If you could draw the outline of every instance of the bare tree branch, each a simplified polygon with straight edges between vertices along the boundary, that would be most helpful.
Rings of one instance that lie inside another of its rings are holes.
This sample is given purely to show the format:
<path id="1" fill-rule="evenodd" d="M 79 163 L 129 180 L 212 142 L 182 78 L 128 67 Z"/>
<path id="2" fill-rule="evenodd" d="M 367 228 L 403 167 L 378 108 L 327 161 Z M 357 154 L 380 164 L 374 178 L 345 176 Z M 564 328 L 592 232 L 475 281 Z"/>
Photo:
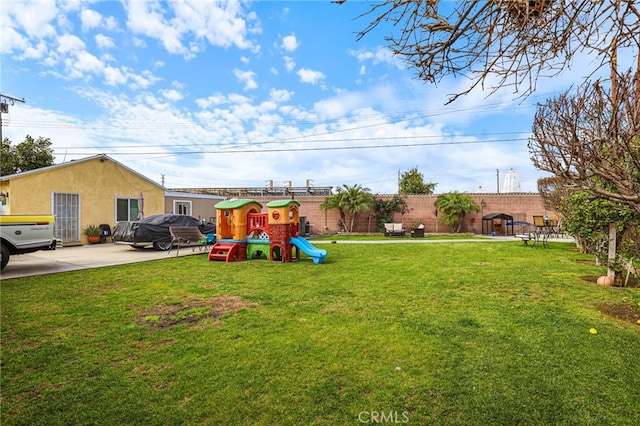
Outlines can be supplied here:
<path id="1" fill-rule="evenodd" d="M 357 38 L 363 38 L 383 22 L 389 22 L 400 31 L 386 38 L 394 53 L 417 70 L 418 78 L 436 84 L 446 76 L 466 76 L 471 80 L 470 87 L 462 92 L 450 96 L 449 103 L 480 86 L 493 92 L 503 87 L 511 87 L 514 92 L 526 96 L 534 91 L 539 75 L 554 76 L 569 66 L 574 55 L 579 52 L 588 52 L 596 61 L 592 73 L 603 66 L 615 63 L 615 51 L 639 46 L 640 22 L 640 10 L 635 0 L 465 0 L 454 2 L 439 0 L 388 0 L 374 5 L 363 16 L 373 18 Z M 615 39 L 616 50 L 609 49 Z"/>
<path id="2" fill-rule="evenodd" d="M 591 191 L 603 198 L 627 204 L 640 213 L 640 86 L 630 70 L 626 74 L 615 77 L 616 95 L 602 87 L 600 81 L 582 86 L 574 96 L 567 92 L 539 106 L 534 119 L 533 135 L 529 145 L 532 161 L 537 168 L 552 173 L 566 184 Z"/>

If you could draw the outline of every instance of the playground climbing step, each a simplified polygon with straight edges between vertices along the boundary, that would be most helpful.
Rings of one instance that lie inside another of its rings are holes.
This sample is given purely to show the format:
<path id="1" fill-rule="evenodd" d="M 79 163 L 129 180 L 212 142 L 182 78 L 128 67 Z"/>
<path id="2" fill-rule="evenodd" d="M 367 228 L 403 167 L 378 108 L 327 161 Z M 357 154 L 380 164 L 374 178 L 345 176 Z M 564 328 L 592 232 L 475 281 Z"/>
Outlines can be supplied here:
<path id="1" fill-rule="evenodd" d="M 238 244 L 230 242 L 217 242 L 212 248 L 210 252 L 208 257 L 209 261 L 216 260 L 224 261 L 229 262 L 235 260 L 238 254 Z"/>

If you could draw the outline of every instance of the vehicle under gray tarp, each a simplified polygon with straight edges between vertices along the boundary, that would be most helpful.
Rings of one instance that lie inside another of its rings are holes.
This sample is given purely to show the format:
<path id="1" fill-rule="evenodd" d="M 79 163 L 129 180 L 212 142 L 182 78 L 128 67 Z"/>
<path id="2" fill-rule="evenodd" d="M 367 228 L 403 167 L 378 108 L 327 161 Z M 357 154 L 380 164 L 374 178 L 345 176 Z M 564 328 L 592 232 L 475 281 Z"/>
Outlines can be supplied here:
<path id="1" fill-rule="evenodd" d="M 203 222 L 191 216 L 172 214 L 163 214 L 148 217 L 139 221 L 125 222 L 118 222 L 116 225 L 112 235 L 113 242 L 118 243 L 127 243 L 139 247 L 153 245 L 155 249 L 168 250 L 170 247 L 172 239 L 169 228 L 172 227 L 198 227 L 203 235 L 211 234 L 215 234 L 216 230 L 215 224 Z"/>

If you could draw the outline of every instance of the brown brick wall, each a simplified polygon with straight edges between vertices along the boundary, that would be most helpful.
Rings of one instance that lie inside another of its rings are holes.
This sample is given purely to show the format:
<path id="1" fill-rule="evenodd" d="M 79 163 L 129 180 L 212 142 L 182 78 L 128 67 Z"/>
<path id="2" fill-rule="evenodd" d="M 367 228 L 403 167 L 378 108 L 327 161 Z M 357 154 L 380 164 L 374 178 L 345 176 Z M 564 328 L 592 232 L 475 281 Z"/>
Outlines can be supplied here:
<path id="1" fill-rule="evenodd" d="M 507 193 L 503 194 L 488 193 L 484 194 L 469 194 L 476 203 L 481 206 L 481 212 L 472 214 L 465 218 L 462 232 L 482 233 L 482 216 L 493 213 L 505 213 L 514 217 L 514 221 L 533 222 L 532 216 L 554 213 L 545 209 L 540 195 L 536 193 Z M 300 216 L 305 217 L 312 226 L 312 232 L 317 234 L 334 233 L 338 231 L 339 212 L 335 209 L 325 212 L 318 207 L 324 202 L 325 196 L 305 196 L 296 198 L 300 203 Z M 433 212 L 437 195 L 412 195 L 403 197 L 409 206 L 409 211 L 403 216 L 397 212 L 394 217 L 395 222 L 403 222 L 408 229 L 411 224 L 421 222 L 425 224 L 427 234 L 436 232 L 436 218 Z M 375 232 L 375 217 L 366 213 L 359 213 L 353 232 Z M 282 197 L 260 197 L 255 199 L 264 206 L 269 202 Z M 451 232 L 448 227 L 440 223 L 437 227 L 437 231 L 442 233 Z M 376 198 L 390 199 L 393 195 L 376 195 Z M 484 206 L 481 205 L 484 200 Z"/>

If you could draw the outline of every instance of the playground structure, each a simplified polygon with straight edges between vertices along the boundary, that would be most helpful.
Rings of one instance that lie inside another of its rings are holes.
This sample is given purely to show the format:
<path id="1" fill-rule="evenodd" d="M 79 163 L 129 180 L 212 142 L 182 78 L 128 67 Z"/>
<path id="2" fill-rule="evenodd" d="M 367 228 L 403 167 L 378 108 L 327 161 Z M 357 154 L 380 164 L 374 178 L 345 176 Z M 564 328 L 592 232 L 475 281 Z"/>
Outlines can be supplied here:
<path id="1" fill-rule="evenodd" d="M 327 255 L 326 251 L 315 247 L 299 234 L 300 226 L 299 208 L 300 203 L 294 200 L 275 200 L 268 203 L 266 213 L 261 212 L 263 206 L 254 199 L 234 199 L 222 201 L 216 204 L 216 243 L 211 249 L 208 257 L 210 261 L 216 260 L 230 262 L 252 259 L 265 258 L 272 261 L 287 262 L 292 262 L 300 259 L 300 251 L 311 257 L 316 264 L 322 263 Z"/>

